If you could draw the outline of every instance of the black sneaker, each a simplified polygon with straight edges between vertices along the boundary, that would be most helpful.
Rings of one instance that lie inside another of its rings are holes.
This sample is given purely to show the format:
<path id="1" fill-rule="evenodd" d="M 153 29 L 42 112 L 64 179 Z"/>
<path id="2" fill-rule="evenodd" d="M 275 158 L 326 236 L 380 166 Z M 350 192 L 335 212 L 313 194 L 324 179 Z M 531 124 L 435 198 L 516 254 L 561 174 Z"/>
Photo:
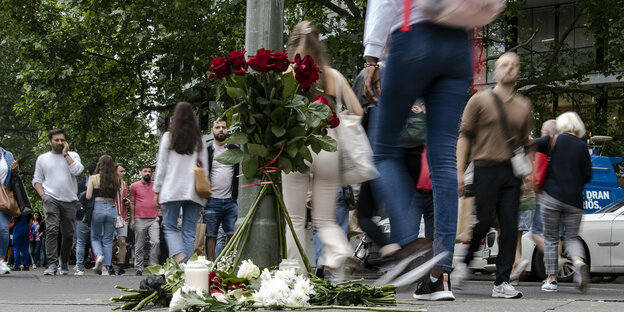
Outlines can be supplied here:
<path id="1" fill-rule="evenodd" d="M 447 273 L 444 273 L 435 283 L 431 282 L 430 278 L 426 278 L 425 280 L 420 283 L 413 295 L 415 299 L 432 301 L 451 300 L 456 300 L 451 290 L 450 280 Z"/>
<path id="2" fill-rule="evenodd" d="M 138 270 L 137 270 L 135 274 L 137 276 L 142 276 L 142 271 Z"/>
<path id="3" fill-rule="evenodd" d="M 124 271 L 123 267 L 119 267 L 121 268 L 118 268 L 117 273 L 117 275 L 123 275 L 125 273 L 125 269 Z"/>

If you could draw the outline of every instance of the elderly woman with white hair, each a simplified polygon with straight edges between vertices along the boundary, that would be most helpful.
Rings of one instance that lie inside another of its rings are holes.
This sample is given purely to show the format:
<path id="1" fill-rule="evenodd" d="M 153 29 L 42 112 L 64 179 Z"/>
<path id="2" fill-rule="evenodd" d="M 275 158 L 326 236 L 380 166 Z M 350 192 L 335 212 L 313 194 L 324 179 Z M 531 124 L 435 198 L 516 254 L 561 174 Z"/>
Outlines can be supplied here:
<path id="1" fill-rule="evenodd" d="M 589 269 L 586 260 L 584 248 L 578 236 L 579 228 L 583 212 L 583 193 L 584 185 L 590 181 L 592 176 L 591 160 L 586 143 L 581 139 L 585 134 L 586 130 L 582 120 L 575 112 L 566 112 L 556 118 L 556 129 L 559 134 L 552 136 L 548 135 L 535 140 L 538 151 L 549 155 L 548 172 L 542 193 L 538 199 L 540 205 L 544 229 L 544 260 L 547 278 L 541 289 L 545 291 L 557 291 L 559 228 L 560 219 L 564 225 L 563 240 L 567 254 L 573 261 L 576 270 L 574 279 L 581 291 L 585 291 L 587 285 L 590 281 Z"/>

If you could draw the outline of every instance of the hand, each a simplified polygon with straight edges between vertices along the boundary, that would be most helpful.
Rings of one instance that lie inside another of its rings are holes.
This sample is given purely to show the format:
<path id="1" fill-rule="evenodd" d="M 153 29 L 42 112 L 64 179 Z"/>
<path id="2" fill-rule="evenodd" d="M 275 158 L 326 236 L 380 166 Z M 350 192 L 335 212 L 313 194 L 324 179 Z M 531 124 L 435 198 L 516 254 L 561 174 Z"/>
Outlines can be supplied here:
<path id="1" fill-rule="evenodd" d="M 62 153 L 63 155 L 68 153 L 69 149 L 69 145 L 66 141 L 64 144 L 63 152 Z"/>
<path id="2" fill-rule="evenodd" d="M 464 193 L 463 192 L 465 189 L 464 175 L 462 172 L 461 175 L 458 171 L 458 178 L 457 176 L 458 184 L 458 188 L 460 193 Z"/>
<path id="3" fill-rule="evenodd" d="M 158 207 L 160 206 L 159 201 L 159 193 L 155 193 L 154 198 L 154 204 Z"/>
<path id="4" fill-rule="evenodd" d="M 365 96 L 367 100 L 376 105 L 378 104 L 378 100 L 375 96 L 375 94 L 373 91 L 373 86 L 377 95 L 381 96 L 381 91 L 380 74 L 379 69 L 374 66 L 370 66 L 366 68 L 365 75 L 364 85 L 365 89 Z M 371 64 L 377 64 L 377 59 L 370 57 L 366 57 L 366 63 Z"/>
<path id="5" fill-rule="evenodd" d="M 135 227 L 135 220 L 133 219 L 131 219 L 130 223 L 130 227 L 133 231 Z"/>
<path id="6" fill-rule="evenodd" d="M 19 166 L 18 162 L 14 160 L 14 161 L 11 165 L 10 167 L 13 172 L 17 172 L 19 170 Z"/>

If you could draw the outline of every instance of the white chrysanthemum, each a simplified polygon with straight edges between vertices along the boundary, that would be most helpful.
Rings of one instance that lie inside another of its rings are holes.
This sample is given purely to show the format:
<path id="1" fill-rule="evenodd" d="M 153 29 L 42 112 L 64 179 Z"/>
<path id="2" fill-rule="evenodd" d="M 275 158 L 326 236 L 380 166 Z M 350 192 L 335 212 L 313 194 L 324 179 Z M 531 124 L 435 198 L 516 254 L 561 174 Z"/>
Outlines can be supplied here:
<path id="1" fill-rule="evenodd" d="M 237 275 L 238 278 L 244 278 L 250 280 L 248 279 L 257 278 L 260 274 L 260 270 L 256 265 L 255 266 L 251 260 L 243 260 L 239 268 Z"/>
<path id="2" fill-rule="evenodd" d="M 293 292 L 301 292 L 307 295 L 314 294 L 315 294 L 313 287 L 308 279 L 300 279 L 298 278 L 295 282 L 293 288 Z"/>
<path id="3" fill-rule="evenodd" d="M 271 272 L 267 269 L 265 268 L 262 272 L 260 276 L 261 281 L 263 282 L 267 280 L 272 279 L 272 277 Z"/>
<path id="4" fill-rule="evenodd" d="M 282 269 L 275 272 L 275 278 L 283 281 L 287 284 L 290 284 L 297 277 L 296 273 L 294 269 Z"/>
<path id="5" fill-rule="evenodd" d="M 303 306 L 308 305 L 309 298 L 310 297 L 303 292 L 297 291 L 292 291 L 287 299 L 285 303 L 288 305 L 299 306 Z"/>
<path id="6" fill-rule="evenodd" d="M 182 289 L 180 288 L 173 294 L 169 307 L 169 312 L 178 312 L 183 311 L 186 302 L 182 295 Z"/>

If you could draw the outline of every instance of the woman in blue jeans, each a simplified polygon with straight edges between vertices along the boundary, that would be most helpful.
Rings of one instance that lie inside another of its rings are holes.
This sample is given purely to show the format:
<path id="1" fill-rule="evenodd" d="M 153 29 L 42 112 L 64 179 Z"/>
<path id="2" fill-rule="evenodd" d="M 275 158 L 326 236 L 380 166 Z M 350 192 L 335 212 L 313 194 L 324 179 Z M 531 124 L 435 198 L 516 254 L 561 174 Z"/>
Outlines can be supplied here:
<path id="1" fill-rule="evenodd" d="M 391 24 L 393 19 L 371 11 L 367 19 L 367 26 L 375 34 L 391 31 L 385 73 L 381 82 L 381 96 L 378 122 L 374 128 L 376 141 L 373 147 L 375 162 L 380 173 L 381 192 L 385 194 L 387 210 L 391 223 L 393 241 L 404 248 L 415 242 L 419 234 L 415 225 L 418 208 L 409 205 L 416 189 L 407 172 L 399 139 L 412 105 L 417 98 L 423 98 L 427 107 L 426 124 L 426 145 L 434 199 L 434 255 L 449 252 L 441 261 L 436 264 L 431 276 L 420 285 L 415 294 L 420 300 L 454 300 L 446 273 L 451 272 L 456 231 L 458 196 L 456 149 L 460 119 L 468 95 L 472 77 L 470 36 L 466 30 L 446 27 L 428 22 L 417 8 L 411 11 L 410 30 L 400 31 L 397 25 L 382 25 L 386 19 Z M 367 66 L 371 71 L 377 69 L 376 62 L 379 55 L 373 55 L 367 45 Z M 367 92 L 371 87 L 371 80 L 367 79 Z M 371 31 L 367 30 L 367 38 L 372 38 Z M 377 37 L 385 39 L 383 35 Z"/>
<path id="2" fill-rule="evenodd" d="M 201 207 L 205 205 L 206 200 L 199 197 L 195 190 L 195 179 L 193 170 L 196 166 L 196 161 L 201 161 L 206 175 L 206 171 L 208 159 L 206 146 L 202 139 L 200 130 L 191 105 L 186 102 L 179 102 L 175 107 L 169 128 L 164 134 L 160 141 L 157 159 L 157 164 L 153 189 L 155 193 L 155 205 L 164 205 L 164 232 L 170 255 L 176 262 L 186 262 L 192 254 L 195 241 L 195 230 Z M 181 212 L 183 220 L 181 233 L 178 229 L 177 221 Z"/>
<path id="3" fill-rule="evenodd" d="M 87 186 L 86 196 L 87 200 L 94 199 L 94 206 L 91 223 L 91 241 L 92 249 L 96 257 L 94 270 L 97 274 L 108 275 L 112 259 L 112 254 L 113 234 L 115 230 L 115 226 L 116 212 L 114 200 L 119 189 L 120 183 L 114 161 L 110 155 L 102 155 L 99 160 L 94 174 L 89 178 Z"/>
<path id="4" fill-rule="evenodd" d="M 19 173 L 19 166 L 12 153 L 9 152 L 0 147 L 0 187 L 4 187 L 11 188 L 11 178 Z M 9 229 L 11 217 L 3 212 L 0 212 L 0 274 L 10 273 L 10 269 L 6 260 L 5 259 L 9 243 L 10 236 L 9 235 Z M 2 140 L 2 135 L 0 135 L 0 143 Z"/>

